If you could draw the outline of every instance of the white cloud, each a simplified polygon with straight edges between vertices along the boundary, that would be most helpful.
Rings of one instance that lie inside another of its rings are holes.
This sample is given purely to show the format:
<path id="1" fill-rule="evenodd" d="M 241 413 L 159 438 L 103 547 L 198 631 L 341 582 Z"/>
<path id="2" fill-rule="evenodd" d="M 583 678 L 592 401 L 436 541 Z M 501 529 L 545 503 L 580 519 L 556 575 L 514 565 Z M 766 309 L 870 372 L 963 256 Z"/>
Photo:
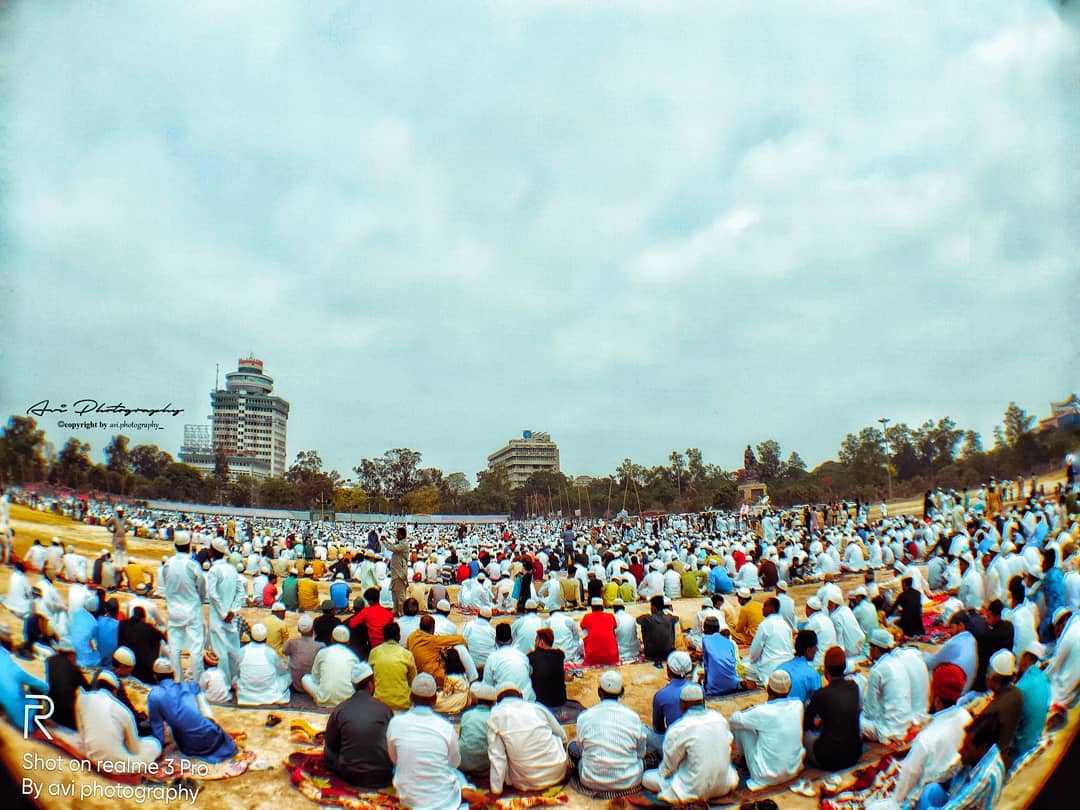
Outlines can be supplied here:
<path id="1" fill-rule="evenodd" d="M 432 463 L 474 471 L 489 451 L 527 423 L 560 438 L 569 471 L 603 472 L 627 455 L 658 462 L 672 446 L 701 445 L 710 461 L 737 466 L 746 441 L 772 435 L 817 462 L 870 413 L 951 415 L 987 433 L 1009 398 L 1040 412 L 1066 381 L 1080 378 L 1075 338 L 1048 338 L 1046 357 L 1032 366 L 1025 348 L 1045 325 L 1069 323 L 1077 291 L 1080 119 L 1073 104 L 1077 35 L 1043 0 L 985 3 L 978 14 L 947 4 L 854 0 L 811 9 L 793 0 L 772 4 L 733 3 L 549 2 L 412 8 L 302 3 L 152 5 L 136 11 L 100 4 L 9 3 L 3 37 L 4 187 L 0 262 L 15 312 L 1 322 L 0 411 L 21 412 L 27 396 L 53 395 L 84 379 L 103 389 L 186 396 L 194 422 L 203 414 L 212 365 L 255 350 L 294 405 L 290 450 L 314 446 L 339 470 L 389 446 L 418 445 Z M 339 428 L 345 410 L 362 414 L 363 428 Z M 180 430 L 161 442 L 175 451 Z"/>

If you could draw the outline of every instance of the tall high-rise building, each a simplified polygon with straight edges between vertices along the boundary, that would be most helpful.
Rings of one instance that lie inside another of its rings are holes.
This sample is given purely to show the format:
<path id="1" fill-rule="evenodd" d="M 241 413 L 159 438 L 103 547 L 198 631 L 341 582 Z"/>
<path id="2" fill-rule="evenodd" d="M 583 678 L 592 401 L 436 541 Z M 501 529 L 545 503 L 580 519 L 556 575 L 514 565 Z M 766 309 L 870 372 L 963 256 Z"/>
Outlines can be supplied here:
<path id="1" fill-rule="evenodd" d="M 238 369 L 225 375 L 226 387 L 211 392 L 212 459 L 211 471 L 217 458 L 223 456 L 228 466 L 230 479 L 245 474 L 260 478 L 284 475 L 287 460 L 286 430 L 290 404 L 280 397 L 272 395 L 273 379 L 264 372 L 263 361 L 252 357 L 239 359 Z"/>
<path id="2" fill-rule="evenodd" d="M 512 439 L 502 448 L 488 456 L 488 467 L 493 470 L 500 465 L 506 469 L 511 488 L 522 487 L 533 473 L 544 470 L 559 472 L 559 449 L 548 433 L 524 430 L 520 439 Z"/>

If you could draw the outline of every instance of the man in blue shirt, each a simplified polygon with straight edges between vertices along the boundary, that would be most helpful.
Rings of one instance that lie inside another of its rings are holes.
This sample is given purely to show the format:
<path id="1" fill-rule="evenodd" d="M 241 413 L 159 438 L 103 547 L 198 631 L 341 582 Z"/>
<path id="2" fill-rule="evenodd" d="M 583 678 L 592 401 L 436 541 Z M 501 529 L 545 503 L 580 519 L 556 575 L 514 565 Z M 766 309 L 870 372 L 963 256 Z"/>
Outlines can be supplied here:
<path id="1" fill-rule="evenodd" d="M 1016 685 L 1023 697 L 1023 707 L 1015 736 L 1016 759 L 1034 749 L 1043 735 L 1051 699 L 1050 683 L 1045 673 L 1036 665 L 1045 652 L 1043 645 L 1033 641 L 1021 654 L 1019 664 L 1021 676 Z"/>
<path id="2" fill-rule="evenodd" d="M 654 695 L 652 706 L 652 729 L 646 729 L 647 750 L 658 754 L 662 752 L 664 736 L 668 728 L 683 715 L 680 700 L 681 688 L 688 683 L 686 679 L 693 671 L 693 664 L 688 654 L 683 651 L 673 651 L 667 657 L 666 664 L 669 683 Z"/>
<path id="3" fill-rule="evenodd" d="M 196 682 L 177 683 L 174 679 L 172 664 L 168 658 L 158 658 L 152 666 L 157 683 L 149 692 L 147 703 L 150 726 L 154 737 L 164 746 L 165 742 L 165 725 L 169 726 L 174 742 L 182 754 L 201 758 L 214 763 L 230 759 L 238 750 L 233 738 L 216 723 L 203 713 L 209 709 Z"/>
<path id="4" fill-rule="evenodd" d="M 112 657 L 118 646 L 119 621 L 117 617 L 119 613 L 119 604 L 115 598 L 111 598 L 105 602 L 105 613 L 97 618 L 98 650 L 100 661 L 100 666 L 110 666 L 112 662 Z"/>
<path id="5" fill-rule="evenodd" d="M 80 608 L 71 614 L 69 624 L 69 633 L 71 642 L 75 649 L 77 663 L 80 667 L 89 668 L 97 668 L 100 664 L 100 643 L 97 620 L 92 614 L 98 607 L 98 598 L 92 595 L 87 597 Z"/>
<path id="6" fill-rule="evenodd" d="M 709 589 L 711 593 L 715 593 L 728 594 L 733 592 L 734 588 L 733 583 L 722 564 L 717 564 L 711 569 L 709 577 Z"/>
<path id="7" fill-rule="evenodd" d="M 796 636 L 795 647 L 795 657 L 777 668 L 787 671 L 790 677 L 792 685 L 788 697 L 800 700 L 805 704 L 809 699 L 810 694 L 821 687 L 821 677 L 811 664 L 816 656 L 818 648 L 817 634 L 811 630 L 800 630 Z"/>
<path id="8" fill-rule="evenodd" d="M 715 616 L 708 616 L 703 625 L 702 651 L 705 674 L 704 692 L 707 697 L 723 695 L 736 691 L 741 684 L 737 672 L 737 650 L 731 639 L 719 632 L 719 621 Z"/>
<path id="9" fill-rule="evenodd" d="M 348 609 L 349 605 L 349 586 L 344 580 L 344 575 L 338 572 L 333 583 L 330 587 L 329 592 L 330 598 L 336 611 L 344 611 Z"/>
<path id="10" fill-rule="evenodd" d="M 25 671 L 17 664 L 11 653 L 13 642 L 11 632 L 6 626 L 0 625 L 0 709 L 16 727 L 21 728 L 26 720 L 26 693 L 44 695 L 48 693 L 48 685 Z"/>

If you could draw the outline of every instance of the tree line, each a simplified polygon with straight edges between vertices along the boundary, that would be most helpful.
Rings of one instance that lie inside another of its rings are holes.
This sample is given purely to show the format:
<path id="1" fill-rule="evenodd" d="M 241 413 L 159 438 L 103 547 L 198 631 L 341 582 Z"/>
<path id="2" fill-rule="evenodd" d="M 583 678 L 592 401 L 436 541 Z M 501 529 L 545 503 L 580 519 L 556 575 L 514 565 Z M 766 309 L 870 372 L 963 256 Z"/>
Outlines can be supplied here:
<path id="1" fill-rule="evenodd" d="M 152 444 L 133 445 L 125 435 L 114 435 L 104 449 L 105 463 L 94 463 L 90 445 L 72 436 L 57 453 L 32 417 L 11 416 L 0 437 L 0 483 L 46 482 L 79 490 L 92 490 L 141 499 L 160 499 L 250 507 L 317 509 L 336 512 L 488 514 L 551 514 L 599 516 L 647 511 L 699 511 L 711 508 L 735 508 L 740 500 L 740 483 L 765 482 L 773 504 L 781 506 L 856 498 L 863 501 L 919 495 L 936 486 L 960 489 L 977 485 L 991 477 L 1008 478 L 1060 465 L 1064 454 L 1080 446 L 1080 429 L 1034 432 L 1035 419 L 1015 403 L 1010 402 L 987 450 L 978 432 L 961 429 L 949 416 L 913 427 L 904 423 L 862 429 L 843 438 L 836 457 L 809 470 L 797 450 L 784 454 L 778 441 L 767 439 L 745 449 L 742 469 L 726 470 L 705 461 L 701 449 L 672 450 L 663 465 L 644 466 L 627 457 L 611 474 L 575 480 L 557 471 L 536 472 L 521 487 L 512 487 L 503 467 L 479 472 L 474 485 L 462 471 L 449 473 L 423 464 L 421 451 L 396 447 L 377 457 L 362 459 L 351 471 L 356 477 L 348 481 L 336 471 L 325 469 L 317 450 L 302 450 L 283 476 L 259 479 L 246 475 L 230 476 L 226 457 L 217 454 L 213 472 L 204 474 Z"/>

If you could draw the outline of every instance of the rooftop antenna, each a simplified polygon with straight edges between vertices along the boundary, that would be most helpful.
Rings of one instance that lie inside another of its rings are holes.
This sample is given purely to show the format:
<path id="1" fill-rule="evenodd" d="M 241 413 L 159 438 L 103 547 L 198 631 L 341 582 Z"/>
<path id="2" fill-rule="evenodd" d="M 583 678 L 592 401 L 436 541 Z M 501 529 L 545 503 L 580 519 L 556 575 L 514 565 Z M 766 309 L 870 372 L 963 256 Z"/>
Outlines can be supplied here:
<path id="1" fill-rule="evenodd" d="M 215 390 L 218 390 L 219 386 L 219 372 L 220 368 L 219 363 L 215 363 Z"/>

